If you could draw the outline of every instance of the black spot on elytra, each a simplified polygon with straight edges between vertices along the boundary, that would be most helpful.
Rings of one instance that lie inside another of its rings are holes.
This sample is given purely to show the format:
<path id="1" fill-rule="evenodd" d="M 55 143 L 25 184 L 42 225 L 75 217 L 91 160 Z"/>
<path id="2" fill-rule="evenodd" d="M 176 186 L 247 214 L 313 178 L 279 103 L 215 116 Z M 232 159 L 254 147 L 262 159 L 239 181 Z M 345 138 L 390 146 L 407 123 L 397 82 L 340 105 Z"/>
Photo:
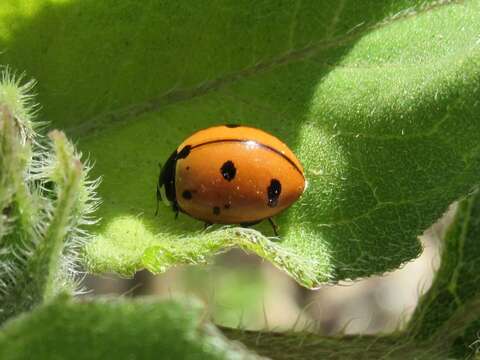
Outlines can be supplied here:
<path id="1" fill-rule="evenodd" d="M 234 178 L 236 174 L 236 169 L 233 162 L 231 160 L 227 160 L 222 166 L 220 170 L 221 173 L 224 179 L 228 181 L 232 181 Z"/>
<path id="2" fill-rule="evenodd" d="M 269 207 L 276 207 L 278 204 L 278 200 L 280 196 L 281 192 L 281 185 L 280 181 L 276 179 L 272 179 L 269 186 L 268 185 L 267 190 L 268 201 L 267 203 Z"/>
<path id="3" fill-rule="evenodd" d="M 218 206 L 214 206 L 216 207 L 213 207 L 213 214 L 215 215 L 219 215 L 220 213 L 220 208 Z"/>
<path id="4" fill-rule="evenodd" d="M 224 204 L 224 208 L 226 209 L 230 209 L 231 205 L 230 203 L 226 203 L 228 204 Z"/>
<path id="5" fill-rule="evenodd" d="M 187 171 L 190 170 L 190 166 L 187 166 L 186 169 Z"/>
<path id="6" fill-rule="evenodd" d="M 238 124 L 225 124 L 226 127 L 231 128 L 236 128 L 242 126 Z"/>
<path id="7" fill-rule="evenodd" d="M 188 190 L 184 190 L 186 191 L 183 191 L 182 196 L 184 199 L 188 200 L 192 199 L 192 192 Z"/>
<path id="8" fill-rule="evenodd" d="M 176 155 L 176 159 L 185 159 L 190 153 L 191 149 L 191 145 L 187 145 Z"/>

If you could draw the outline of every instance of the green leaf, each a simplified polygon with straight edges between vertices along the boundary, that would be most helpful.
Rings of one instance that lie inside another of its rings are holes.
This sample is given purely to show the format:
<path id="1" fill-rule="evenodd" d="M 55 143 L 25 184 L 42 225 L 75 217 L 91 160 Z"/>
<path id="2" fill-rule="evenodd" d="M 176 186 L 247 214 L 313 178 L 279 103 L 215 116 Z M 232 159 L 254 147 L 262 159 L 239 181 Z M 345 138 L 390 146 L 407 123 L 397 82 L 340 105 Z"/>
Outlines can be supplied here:
<path id="1" fill-rule="evenodd" d="M 465 354 L 469 352 L 473 353 L 479 349 L 478 339 L 480 327 L 480 275 L 478 271 L 480 264 L 480 247 L 478 243 L 480 239 L 480 192 L 476 190 L 474 194 L 460 203 L 454 222 L 446 235 L 441 264 L 431 288 L 422 298 L 413 316 L 411 323 L 412 336 L 421 340 L 435 337 L 442 341 L 455 341 L 453 353 L 460 358 L 466 358 Z"/>
<path id="2" fill-rule="evenodd" d="M 386 272 L 417 256 L 422 249 L 416 237 L 445 211 L 448 205 L 478 184 L 480 169 L 480 101 L 480 48 L 480 3 L 476 1 L 455 2 L 441 1 L 299 1 L 295 2 L 247 1 L 192 2 L 60 0 L 6 0 L 0 7 L 0 61 L 25 70 L 40 82 L 39 93 L 45 117 L 77 138 L 80 147 L 96 161 L 96 173 L 105 179 L 99 191 L 104 201 L 100 214 L 103 218 L 96 241 L 86 248 L 86 262 L 92 272 L 113 271 L 127 276 L 144 267 L 156 273 L 180 263 L 204 263 L 215 253 L 237 245 L 263 256 L 291 274 L 299 283 L 312 288 L 323 282 Z M 215 124 L 233 122 L 258 126 L 280 137 L 294 149 L 305 167 L 309 186 L 301 200 L 279 217 L 281 240 L 272 243 L 269 226 L 258 226 L 256 231 L 228 227 L 201 232 L 202 224 L 181 215 L 177 222 L 166 207 L 155 217 L 155 187 L 159 163 L 163 161 L 190 132 Z"/>
<path id="3" fill-rule="evenodd" d="M 225 339 L 215 327 L 203 319 L 202 307 L 192 301 L 188 302 L 143 300 L 139 301 L 98 299 L 94 301 L 75 302 L 64 295 L 54 301 L 5 324 L 0 333 L 0 358 L 7 360 L 26 359 L 50 360 L 63 359 L 114 359 L 119 360 L 126 359 L 255 359 L 259 358 L 239 345 Z"/>
<path id="4" fill-rule="evenodd" d="M 480 353 L 480 286 L 478 269 L 480 264 L 480 248 L 478 244 L 480 237 L 480 191 L 476 191 L 460 202 L 454 219 L 444 239 L 440 267 L 436 273 L 432 286 L 421 299 L 406 328 L 388 335 L 360 336 L 344 336 L 328 337 L 302 332 L 270 333 L 226 328 L 222 330 L 229 338 L 241 341 L 259 354 L 274 359 L 303 359 L 307 358 L 350 359 L 358 359 L 361 353 L 365 359 L 475 359 Z"/>

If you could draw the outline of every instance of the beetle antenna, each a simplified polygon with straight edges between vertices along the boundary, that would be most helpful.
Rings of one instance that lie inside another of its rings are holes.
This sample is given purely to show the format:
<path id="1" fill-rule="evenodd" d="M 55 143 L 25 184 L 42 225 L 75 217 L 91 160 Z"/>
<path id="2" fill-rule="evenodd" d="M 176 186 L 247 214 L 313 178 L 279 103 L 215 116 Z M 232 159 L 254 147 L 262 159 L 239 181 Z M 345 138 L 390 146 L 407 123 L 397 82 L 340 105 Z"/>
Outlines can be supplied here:
<path id="1" fill-rule="evenodd" d="M 156 197 L 157 201 L 155 214 L 153 215 L 157 216 L 159 211 L 159 205 L 161 200 L 162 200 L 159 184 L 157 184 Z"/>

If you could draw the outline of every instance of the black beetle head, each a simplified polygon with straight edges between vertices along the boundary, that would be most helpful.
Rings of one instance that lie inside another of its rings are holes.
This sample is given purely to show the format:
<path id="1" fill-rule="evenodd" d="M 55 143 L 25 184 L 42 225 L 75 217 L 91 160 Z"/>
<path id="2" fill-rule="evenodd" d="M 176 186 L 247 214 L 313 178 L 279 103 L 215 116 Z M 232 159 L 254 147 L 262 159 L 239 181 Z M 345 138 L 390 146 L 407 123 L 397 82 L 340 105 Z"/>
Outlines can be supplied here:
<path id="1" fill-rule="evenodd" d="M 178 212 L 182 210 L 178 206 L 176 195 L 175 182 L 176 164 L 179 159 L 185 159 L 190 153 L 192 146 L 190 145 L 185 145 L 180 152 L 174 151 L 170 156 L 167 161 L 161 169 L 157 186 L 157 206 L 156 215 L 158 212 L 159 203 L 164 197 L 170 203 L 174 212 L 178 215 Z M 165 195 L 162 199 L 162 192 Z"/>
<path id="2" fill-rule="evenodd" d="M 174 210 L 177 208 L 176 204 L 175 175 L 175 171 L 177 159 L 177 151 L 174 151 L 168 159 L 161 169 L 158 181 L 156 194 L 157 198 L 157 208 L 156 215 L 158 212 L 158 206 L 160 202 L 163 199 L 167 200 L 172 206 Z M 162 193 L 164 197 L 162 199 Z"/>

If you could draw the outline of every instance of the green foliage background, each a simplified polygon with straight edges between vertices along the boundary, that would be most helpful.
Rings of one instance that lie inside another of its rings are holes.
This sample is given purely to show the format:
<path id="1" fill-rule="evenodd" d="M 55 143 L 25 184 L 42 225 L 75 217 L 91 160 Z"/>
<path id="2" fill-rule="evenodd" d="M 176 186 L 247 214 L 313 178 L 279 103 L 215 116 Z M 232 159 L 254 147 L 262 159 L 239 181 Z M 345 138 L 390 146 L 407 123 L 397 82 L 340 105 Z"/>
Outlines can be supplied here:
<path id="1" fill-rule="evenodd" d="M 82 249 L 83 260 L 91 272 L 114 272 L 127 276 L 144 267 L 157 274 L 176 264 L 205 263 L 214 254 L 236 245 L 267 258 L 306 287 L 388 271 L 417 256 L 421 249 L 416 237 L 432 224 L 453 201 L 465 196 L 478 186 L 480 170 L 480 1 L 468 1 L 259 1 L 171 2 L 122 0 L 4 0 L 0 6 L 0 61 L 37 79 L 41 119 L 66 132 L 95 163 L 94 175 L 104 177 L 99 193 L 104 202 L 98 214 L 103 219 L 95 230 L 95 239 Z M 281 237 L 273 242 L 267 226 L 248 229 L 232 227 L 201 230 L 201 224 L 182 215 L 177 222 L 167 208 L 154 218 L 157 163 L 164 161 L 179 142 L 193 131 L 215 124 L 233 122 L 261 127 L 289 143 L 304 164 L 309 186 L 302 199 L 280 217 Z M 352 344 L 400 356 L 409 350 L 433 357 L 465 355 L 475 338 L 478 321 L 476 262 L 477 208 L 474 196 L 464 201 L 447 244 L 437 281 L 420 306 L 407 332 L 384 338 L 355 338 Z M 66 208 L 46 215 L 56 233 L 20 233 L 19 239 L 31 241 L 37 257 L 30 259 L 26 250 L 17 271 L 31 280 L 32 287 L 11 287 L 26 291 L 2 304 L 3 319 L 47 302 L 33 313 L 7 323 L 0 337 L 5 354 L 17 353 L 13 340 L 42 318 L 67 316 L 63 308 L 75 309 L 79 327 L 89 325 L 82 312 L 105 312 L 105 330 L 119 326 L 108 313 L 114 306 L 120 313 L 131 305 L 85 304 L 61 300 L 48 304 L 64 288 L 54 283 L 64 269 L 58 259 L 69 248 L 67 227 L 77 214 L 75 190 L 82 188 L 81 172 L 72 147 L 60 133 L 54 133 L 54 154 L 66 153 L 61 170 L 46 177 L 65 190 L 65 203 L 56 197 L 52 209 Z M 322 349 L 338 355 L 341 348 L 353 355 L 355 346 L 343 346 L 350 339 L 333 340 L 307 336 L 309 342 L 299 356 Z M 231 337 L 241 338 L 261 353 L 273 347 L 295 343 L 299 338 L 286 333 L 287 340 L 277 345 L 275 336 L 267 335 L 263 344 L 233 331 Z M 16 177 L 16 186 L 2 198 L 7 209 L 13 196 L 19 209 L 28 208 L 29 191 L 22 202 L 18 192 L 36 181 L 21 184 L 22 177 Z M 17 297 L 28 302 L 5 312 L 5 304 L 12 305 Z M 222 351 L 233 346 L 221 336 L 213 336 L 224 344 Z M 59 327 L 58 332 L 67 338 L 76 328 L 67 331 Z M 28 160 L 11 171 L 19 175 Z M 187 332 L 198 326 L 196 322 L 180 330 Z M 22 217 L 29 230 L 36 223 Z M 13 259 L 10 249 L 1 255 L 8 260 Z M 140 305 L 125 316 L 135 317 Z M 277 358 L 290 351 L 278 351 Z M 31 203 L 40 206 L 34 195 Z"/>

